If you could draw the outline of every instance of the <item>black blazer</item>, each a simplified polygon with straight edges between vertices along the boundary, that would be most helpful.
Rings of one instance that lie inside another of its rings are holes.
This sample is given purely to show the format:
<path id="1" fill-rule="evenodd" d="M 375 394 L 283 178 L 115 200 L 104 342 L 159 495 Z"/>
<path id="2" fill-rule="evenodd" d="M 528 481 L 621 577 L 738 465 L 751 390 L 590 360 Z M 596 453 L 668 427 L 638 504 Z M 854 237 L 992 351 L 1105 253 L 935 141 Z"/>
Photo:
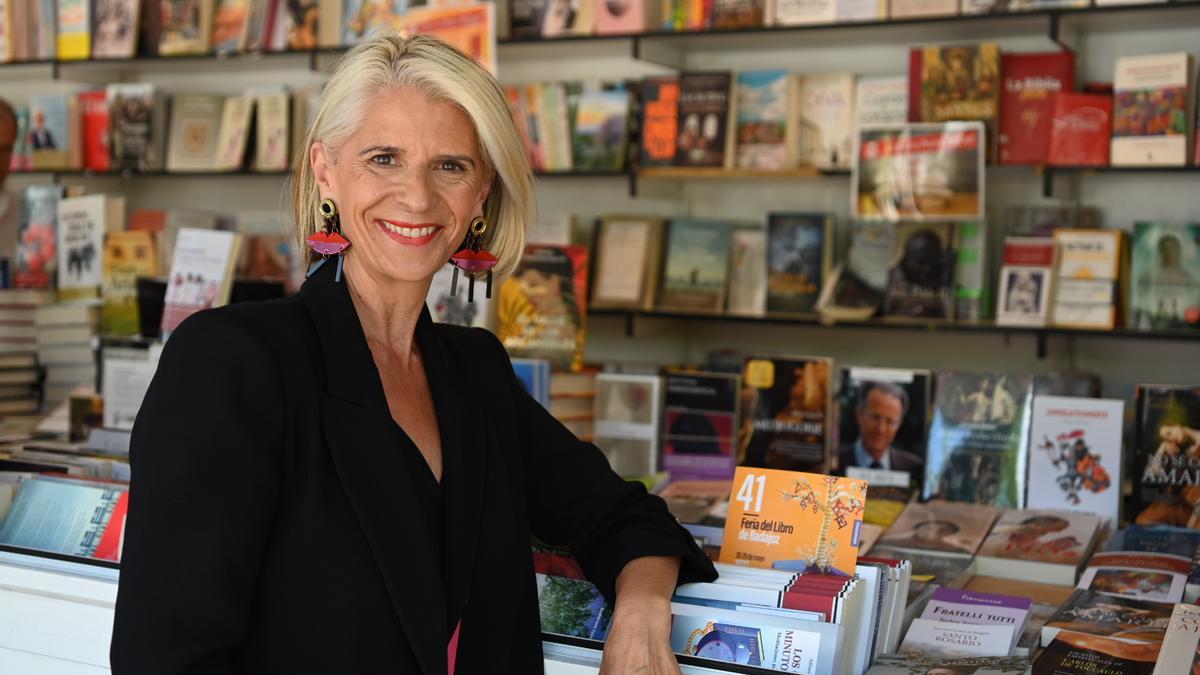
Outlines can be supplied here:
<path id="1" fill-rule="evenodd" d="M 113 675 L 361 673 L 446 673 L 447 612 L 462 619 L 456 673 L 541 673 L 543 665 L 530 535 L 572 547 L 590 579 L 611 599 L 616 577 L 627 561 L 645 555 L 683 556 L 680 582 L 715 579 L 713 566 L 656 496 L 615 476 L 596 447 L 578 440 L 520 388 L 503 347 L 488 331 L 435 324 L 424 311 L 416 331 L 436 410 L 444 457 L 445 588 L 427 581 L 441 575 L 425 552 L 444 545 L 408 516 L 416 504 L 404 446 L 389 412 L 379 376 L 345 284 L 334 282 L 332 263 L 319 269 L 295 296 L 277 301 L 234 305 L 199 313 L 185 321 L 169 339 L 133 430 L 131 449 L 133 476 L 111 653 Z"/>

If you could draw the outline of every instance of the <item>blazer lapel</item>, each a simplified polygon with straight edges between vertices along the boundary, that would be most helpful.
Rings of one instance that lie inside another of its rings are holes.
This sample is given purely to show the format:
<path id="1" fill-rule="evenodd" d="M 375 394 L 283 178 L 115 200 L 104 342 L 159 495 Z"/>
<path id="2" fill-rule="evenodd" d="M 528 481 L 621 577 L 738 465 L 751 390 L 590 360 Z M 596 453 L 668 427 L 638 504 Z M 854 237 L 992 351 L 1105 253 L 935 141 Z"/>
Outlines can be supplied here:
<path id="1" fill-rule="evenodd" d="M 428 540 L 424 529 L 406 526 L 419 504 L 410 490 L 403 488 L 404 477 L 410 470 L 399 454 L 397 435 L 386 401 L 379 376 L 345 283 L 333 282 L 333 265 L 323 265 L 305 283 L 300 292 L 313 319 L 322 354 L 325 381 L 320 414 L 325 437 L 339 477 L 379 567 L 388 594 L 424 673 L 446 673 L 445 603 L 435 584 L 422 583 L 422 579 L 434 579 L 438 572 L 423 551 L 441 543 Z"/>

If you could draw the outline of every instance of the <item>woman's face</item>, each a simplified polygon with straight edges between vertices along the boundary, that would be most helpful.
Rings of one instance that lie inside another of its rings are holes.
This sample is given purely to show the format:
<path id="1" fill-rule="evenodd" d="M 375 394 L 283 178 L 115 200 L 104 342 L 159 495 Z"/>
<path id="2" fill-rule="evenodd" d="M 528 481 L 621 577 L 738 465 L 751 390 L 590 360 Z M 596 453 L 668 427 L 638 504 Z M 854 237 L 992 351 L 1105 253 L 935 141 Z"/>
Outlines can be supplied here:
<path id="1" fill-rule="evenodd" d="M 347 252 L 348 270 L 356 270 L 384 281 L 427 282 L 461 245 L 472 218 L 480 215 L 490 184 L 472 122 L 463 111 L 451 103 L 430 101 L 419 90 L 399 87 L 378 92 L 367 101 L 356 131 L 348 137 L 334 158 L 322 143 L 314 143 L 309 157 L 323 198 L 333 198 L 339 212 L 343 234 L 353 243 Z"/>

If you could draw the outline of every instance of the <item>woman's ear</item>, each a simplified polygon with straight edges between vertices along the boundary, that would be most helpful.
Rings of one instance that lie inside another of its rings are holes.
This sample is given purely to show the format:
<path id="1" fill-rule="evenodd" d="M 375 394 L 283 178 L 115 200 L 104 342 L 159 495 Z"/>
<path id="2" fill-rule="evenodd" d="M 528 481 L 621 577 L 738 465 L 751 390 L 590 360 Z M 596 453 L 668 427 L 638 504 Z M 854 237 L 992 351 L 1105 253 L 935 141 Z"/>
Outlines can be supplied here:
<path id="1" fill-rule="evenodd" d="M 323 196 L 331 196 L 336 193 L 334 182 L 333 159 L 323 142 L 317 141 L 310 146 L 309 157 L 310 165 L 316 182 Z"/>

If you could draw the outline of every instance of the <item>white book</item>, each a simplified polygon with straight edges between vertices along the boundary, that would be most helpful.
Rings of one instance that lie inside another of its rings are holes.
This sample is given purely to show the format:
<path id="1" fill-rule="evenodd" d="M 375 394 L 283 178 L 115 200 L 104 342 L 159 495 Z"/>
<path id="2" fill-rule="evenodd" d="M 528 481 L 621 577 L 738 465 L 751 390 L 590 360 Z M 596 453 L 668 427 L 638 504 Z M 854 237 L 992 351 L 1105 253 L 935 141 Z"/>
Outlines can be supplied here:
<path id="1" fill-rule="evenodd" d="M 64 299 L 92 298 L 98 296 L 102 279 L 102 257 L 105 231 L 108 227 L 109 198 L 104 195 L 88 195 L 63 199 L 59 204 L 57 233 L 58 259 L 57 281 L 60 297 Z"/>
<path id="2" fill-rule="evenodd" d="M 908 78 L 904 76 L 859 78 L 856 84 L 855 105 L 855 118 L 857 126 L 864 127 L 907 123 L 908 109 Z"/>
<path id="3" fill-rule="evenodd" d="M 1097 514 L 1105 522 L 1115 525 L 1119 516 L 1122 478 L 1122 449 L 1124 414 L 1124 400 L 1115 400 L 1046 396 L 1035 396 L 1032 410 L 1030 454 L 1028 478 L 1028 507 L 1032 509 L 1053 509 Z"/>
<path id="4" fill-rule="evenodd" d="M 162 331 L 165 339 L 185 318 L 196 312 L 228 303 L 233 267 L 236 261 L 240 237 L 236 232 L 185 228 L 179 231 L 175 243 L 174 254 L 167 282 L 162 323 Z"/>
<path id="5" fill-rule="evenodd" d="M 216 157 L 213 168 L 218 171 L 233 171 L 240 168 L 245 157 L 249 135 L 251 118 L 255 100 L 250 96 L 233 96 L 225 99 L 217 138 Z"/>
<path id="6" fill-rule="evenodd" d="M 799 619 L 793 620 L 777 615 L 755 614 L 682 603 L 672 603 L 671 647 L 676 653 L 761 667 L 770 670 L 807 675 L 832 675 L 836 672 L 835 655 L 842 630 L 842 626 Z"/>
<path id="7" fill-rule="evenodd" d="M 1194 672 L 1198 662 L 1197 653 L 1200 642 L 1200 608 L 1192 604 L 1178 603 L 1174 607 L 1162 646 L 1152 675 L 1171 675 Z"/>
<path id="8" fill-rule="evenodd" d="M 759 316 L 765 313 L 767 297 L 767 232 L 761 228 L 735 228 L 731 233 L 729 293 L 727 299 L 727 311 L 732 314 Z"/>
<path id="9" fill-rule="evenodd" d="M 875 0 L 836 0 L 836 22 L 863 22 L 882 21 L 887 19 L 887 1 Z"/>
<path id="10" fill-rule="evenodd" d="M 969 591 L 963 591 L 944 587 L 936 590 L 920 617 L 927 620 L 976 625 L 999 625 L 1013 628 L 1009 649 L 1014 649 L 1028 619 L 1032 601 L 1026 598 L 1020 598 Z"/>
<path id="11" fill-rule="evenodd" d="M 835 23 L 838 19 L 838 0 L 768 0 L 767 14 L 766 21 L 767 25 L 792 25 L 825 24 Z"/>
<path id="12" fill-rule="evenodd" d="M 913 621 L 900 648 L 901 653 L 913 653 L 926 656 L 961 657 L 996 657 L 1009 656 L 1013 642 L 1014 627 L 1010 625 L 978 625 L 948 622 L 919 618 Z"/>
<path id="13" fill-rule="evenodd" d="M 1114 79 L 1113 137 L 1111 143 L 1111 165 L 1116 166 L 1185 166 L 1191 154 L 1194 101 L 1193 85 L 1195 74 L 1191 56 L 1187 51 L 1126 57 L 1118 59 Z M 1155 124 L 1161 121 L 1166 125 Z"/>
<path id="14" fill-rule="evenodd" d="M 1052 299 L 1057 265 L 1057 245 L 1052 238 L 1007 237 L 1005 243 L 1003 265 L 1000 271 L 996 323 L 1000 325 L 1033 326 L 1044 326 L 1051 322 Z"/>
<path id="15" fill-rule="evenodd" d="M 802 78 L 797 136 L 799 140 L 798 160 L 801 165 L 808 165 L 827 170 L 850 169 L 854 142 L 855 116 L 855 74 L 833 74 L 806 75 Z"/>
<path id="16" fill-rule="evenodd" d="M 614 470 L 620 475 L 628 477 L 652 475 L 657 469 L 662 393 L 662 378 L 657 376 L 602 373 L 596 376 L 594 406 L 594 442 L 604 453 Z"/>

